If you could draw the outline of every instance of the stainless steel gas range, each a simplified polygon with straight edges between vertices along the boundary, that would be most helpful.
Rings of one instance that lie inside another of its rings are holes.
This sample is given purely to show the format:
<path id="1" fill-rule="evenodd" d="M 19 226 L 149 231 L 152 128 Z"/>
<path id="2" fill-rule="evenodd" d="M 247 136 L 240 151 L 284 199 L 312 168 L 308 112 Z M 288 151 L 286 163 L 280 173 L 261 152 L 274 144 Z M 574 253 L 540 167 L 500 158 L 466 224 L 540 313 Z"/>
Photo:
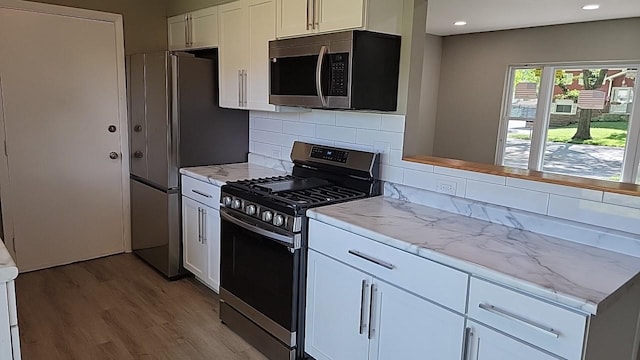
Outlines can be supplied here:
<path id="1" fill-rule="evenodd" d="M 294 164 L 292 175 L 278 177 L 254 179 L 231 182 L 222 187 L 221 202 L 221 265 L 220 318 L 224 323 L 272 360 L 291 360 L 304 358 L 304 320 L 307 250 L 307 232 L 308 220 L 304 213 L 310 208 L 375 196 L 381 194 L 381 184 L 378 179 L 379 167 L 379 155 L 373 153 L 295 142 L 290 158 Z"/>

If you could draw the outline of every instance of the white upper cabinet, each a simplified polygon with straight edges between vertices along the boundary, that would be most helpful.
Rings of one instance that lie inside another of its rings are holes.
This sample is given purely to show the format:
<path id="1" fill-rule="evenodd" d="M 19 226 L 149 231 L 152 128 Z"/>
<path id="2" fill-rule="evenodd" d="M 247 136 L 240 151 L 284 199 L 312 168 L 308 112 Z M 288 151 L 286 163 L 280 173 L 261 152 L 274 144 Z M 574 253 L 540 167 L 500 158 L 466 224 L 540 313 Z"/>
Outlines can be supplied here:
<path id="1" fill-rule="evenodd" d="M 215 6 L 168 18 L 168 44 L 169 50 L 184 50 L 193 49 L 212 48 L 218 46 L 218 8 Z"/>
<path id="2" fill-rule="evenodd" d="M 275 39 L 275 0 L 241 0 L 219 6 L 219 32 L 220 36 L 219 53 L 219 73 L 220 107 L 252 110 L 275 111 L 275 106 L 269 104 L 269 66 L 268 47 L 269 41 Z"/>
<path id="3" fill-rule="evenodd" d="M 400 34 L 402 30 L 403 0 L 277 0 L 277 38 L 297 36 L 315 33 L 322 33 L 339 31 L 351 29 L 361 29 L 396 34 Z"/>

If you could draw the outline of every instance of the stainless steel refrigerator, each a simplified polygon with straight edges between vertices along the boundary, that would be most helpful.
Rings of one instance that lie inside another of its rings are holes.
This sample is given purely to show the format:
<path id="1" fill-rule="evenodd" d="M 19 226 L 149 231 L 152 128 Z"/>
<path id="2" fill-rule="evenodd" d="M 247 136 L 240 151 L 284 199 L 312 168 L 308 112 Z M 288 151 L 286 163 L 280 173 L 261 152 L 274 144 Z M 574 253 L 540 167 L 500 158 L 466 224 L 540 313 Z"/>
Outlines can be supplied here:
<path id="1" fill-rule="evenodd" d="M 210 58 L 196 57 L 192 54 L 170 53 L 165 52 L 131 55 L 127 60 L 129 108 L 131 211 L 131 228 L 133 252 L 170 279 L 182 275 L 182 246 L 180 184 L 179 168 L 193 166 L 241 162 L 247 161 L 248 152 L 248 111 L 223 109 L 218 106 L 218 85 L 216 51 L 205 54 Z"/>

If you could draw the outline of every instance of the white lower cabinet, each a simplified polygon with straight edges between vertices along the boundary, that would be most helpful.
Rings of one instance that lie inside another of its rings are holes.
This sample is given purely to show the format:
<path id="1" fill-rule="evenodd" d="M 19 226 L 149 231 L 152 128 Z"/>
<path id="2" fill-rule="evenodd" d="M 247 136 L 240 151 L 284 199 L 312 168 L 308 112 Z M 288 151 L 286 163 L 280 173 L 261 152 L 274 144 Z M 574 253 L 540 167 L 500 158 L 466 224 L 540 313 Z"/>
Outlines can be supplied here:
<path id="1" fill-rule="evenodd" d="M 183 177 L 182 216 L 183 251 L 183 265 L 185 269 L 192 273 L 200 280 L 217 292 L 220 284 L 220 221 L 219 210 L 214 208 L 207 204 L 195 200 L 189 196 L 201 196 L 202 200 L 210 202 L 214 195 L 218 193 L 217 188 L 213 189 L 214 185 Z M 189 185 L 195 181 L 195 185 L 200 185 L 200 190 L 192 191 L 196 195 L 191 194 Z"/>
<path id="2" fill-rule="evenodd" d="M 464 317 L 441 307 L 359 270 L 310 249 L 308 262 L 305 348 L 307 353 L 318 360 L 419 359 L 429 353 L 429 358 L 444 360 L 457 360 L 461 359 L 464 328 Z"/>
<path id="3" fill-rule="evenodd" d="M 468 349 L 469 354 L 465 360 L 499 360 L 504 359 L 533 360 L 557 360 L 561 358 L 552 356 L 544 352 L 491 329 L 471 321 L 470 320 L 469 325 L 470 331 Z"/>
<path id="4" fill-rule="evenodd" d="M 370 297 L 367 290 L 371 286 L 372 278 L 364 273 L 309 249 L 308 262 L 305 350 L 317 360 L 336 360 L 340 359 L 361 360 L 368 359 L 369 340 L 367 328 Z"/>
<path id="5" fill-rule="evenodd" d="M 464 317 L 382 281 L 374 280 L 374 313 L 372 326 L 375 330 L 373 336 L 374 340 L 371 344 L 370 358 L 383 360 L 390 359 L 417 359 L 424 358 L 428 354 L 429 359 L 459 360 L 461 356 L 463 341 Z"/>

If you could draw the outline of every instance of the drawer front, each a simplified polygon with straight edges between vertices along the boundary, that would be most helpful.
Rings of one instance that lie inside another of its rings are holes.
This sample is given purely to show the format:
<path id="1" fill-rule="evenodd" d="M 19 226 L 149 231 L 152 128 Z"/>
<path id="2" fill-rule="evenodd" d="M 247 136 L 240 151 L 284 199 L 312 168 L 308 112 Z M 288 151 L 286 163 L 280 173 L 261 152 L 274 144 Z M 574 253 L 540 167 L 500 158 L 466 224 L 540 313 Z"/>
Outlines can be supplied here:
<path id="1" fill-rule="evenodd" d="M 190 198 L 219 211 L 220 203 L 220 187 L 183 175 L 182 178 L 182 195 Z"/>
<path id="2" fill-rule="evenodd" d="M 309 237 L 309 247 L 317 251 L 355 267 L 391 284 L 409 291 L 460 313 L 464 313 L 466 305 L 468 274 L 375 241 L 314 220 L 310 220 Z"/>
<path id="3" fill-rule="evenodd" d="M 471 277 L 469 293 L 469 317 L 495 328 L 503 332 L 565 358 L 570 359 L 581 359 L 588 315 L 579 313 L 492 283 Z"/>

